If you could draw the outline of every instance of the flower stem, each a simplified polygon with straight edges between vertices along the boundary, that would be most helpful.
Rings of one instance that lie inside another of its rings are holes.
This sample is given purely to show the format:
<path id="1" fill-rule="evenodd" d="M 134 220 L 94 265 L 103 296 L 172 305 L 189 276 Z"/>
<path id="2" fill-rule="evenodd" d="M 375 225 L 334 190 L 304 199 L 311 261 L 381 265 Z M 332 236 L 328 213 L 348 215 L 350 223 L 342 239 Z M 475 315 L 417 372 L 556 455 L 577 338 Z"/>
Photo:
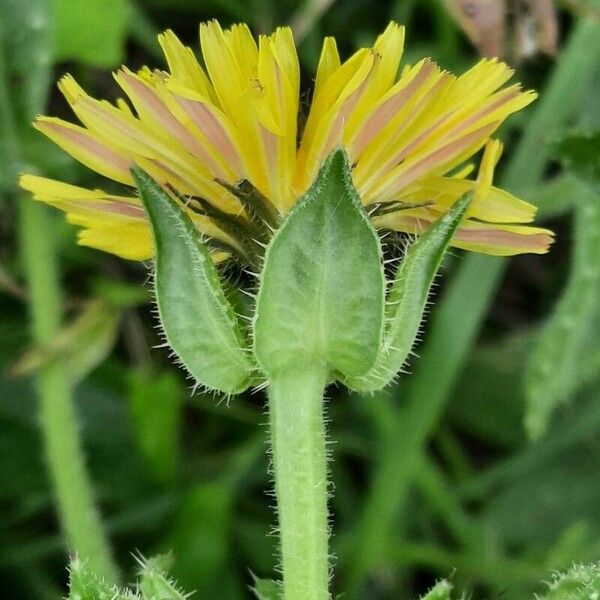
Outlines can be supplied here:
<path id="1" fill-rule="evenodd" d="M 282 375 L 272 380 L 269 389 L 269 404 L 270 428 L 282 558 L 284 596 L 285 600 L 326 600 L 330 597 L 328 590 L 329 572 L 328 549 L 329 529 L 327 507 L 328 486 L 327 481 L 327 461 L 323 401 L 323 394 L 326 382 L 326 371 L 322 367 L 314 366 Z"/>
<path id="2" fill-rule="evenodd" d="M 92 491 L 86 471 L 68 373 L 64 364 L 58 358 L 40 369 L 37 383 L 40 402 L 41 421 L 46 451 L 46 457 L 57 501 L 59 514 L 69 546 L 110 584 L 117 582 L 118 576 L 94 503 Z M 52 228 L 45 207 L 33 202 L 30 198 L 20 198 L 20 237 L 30 293 L 30 307 L 34 342 L 42 346 L 49 343 L 59 328 L 61 319 L 60 296 L 57 259 L 53 243 Z"/>

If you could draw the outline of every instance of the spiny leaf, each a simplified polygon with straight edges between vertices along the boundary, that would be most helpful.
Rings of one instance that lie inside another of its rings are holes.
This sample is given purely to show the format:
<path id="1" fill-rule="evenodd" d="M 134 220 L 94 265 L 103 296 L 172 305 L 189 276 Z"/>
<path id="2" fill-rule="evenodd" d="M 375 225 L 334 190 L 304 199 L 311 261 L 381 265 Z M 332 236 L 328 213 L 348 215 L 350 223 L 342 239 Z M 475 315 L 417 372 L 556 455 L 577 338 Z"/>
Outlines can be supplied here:
<path id="1" fill-rule="evenodd" d="M 255 325 L 255 352 L 264 371 L 271 376 L 288 368 L 315 362 L 328 365 L 332 371 L 356 376 L 368 370 L 374 362 L 381 340 L 384 299 L 384 279 L 379 240 L 362 207 L 359 196 L 352 184 L 349 163 L 343 150 L 336 150 L 328 157 L 309 191 L 300 199 L 274 236 L 267 250 L 257 301 Z"/>
<path id="2" fill-rule="evenodd" d="M 581 194 L 576 207 L 574 234 L 575 240 L 570 279 L 557 305 L 542 331 L 532 351 L 525 378 L 527 409 L 525 420 L 526 429 L 532 438 L 537 438 L 545 433 L 552 413 L 557 406 L 567 401 L 584 381 L 581 368 L 588 356 L 590 348 L 595 349 L 596 339 L 590 340 L 590 335 L 594 337 L 600 317 L 600 206 L 594 194 Z"/>
<path id="3" fill-rule="evenodd" d="M 144 600 L 185 600 L 190 596 L 181 591 L 173 580 L 170 579 L 166 571 L 165 564 L 170 561 L 162 557 L 157 557 L 142 561 L 138 586 L 139 590 Z"/>
<path id="4" fill-rule="evenodd" d="M 167 574 L 167 568 L 171 562 L 169 555 L 162 555 L 149 560 L 139 559 L 140 565 L 139 578 L 135 590 L 124 588 L 120 589 L 115 586 L 109 586 L 103 579 L 90 569 L 86 563 L 77 558 L 72 559 L 69 569 L 70 580 L 68 600 L 186 600 L 191 596 L 180 590 Z"/>
<path id="5" fill-rule="evenodd" d="M 539 600 L 598 600 L 600 597 L 600 564 L 593 565 L 575 565 L 565 573 L 555 574 L 549 584 L 547 593 L 539 597 Z"/>
<path id="6" fill-rule="evenodd" d="M 386 313 L 387 324 L 382 345 L 374 366 L 368 373 L 358 377 L 348 377 L 343 381 L 352 389 L 363 392 L 372 392 L 383 388 L 395 377 L 402 367 L 412 348 L 421 323 L 431 286 L 450 242 L 469 206 L 472 196 L 470 192 L 459 199 L 447 213 L 443 216 L 407 250 L 406 254 L 398 269 L 390 290 Z"/>
<path id="7" fill-rule="evenodd" d="M 71 560 L 69 568 L 69 593 L 68 600 L 139 600 L 138 597 L 127 590 L 118 590 L 116 587 L 108 585 L 105 580 L 89 568 L 87 563 L 76 557 Z"/>
<path id="8" fill-rule="evenodd" d="M 283 594 L 281 584 L 275 581 L 268 579 L 256 579 L 252 590 L 258 600 L 283 600 Z"/>
<path id="9" fill-rule="evenodd" d="M 451 600 L 451 593 L 453 586 L 446 580 L 440 580 L 427 594 L 421 597 L 421 600 Z"/>
<path id="10" fill-rule="evenodd" d="M 133 173 L 151 223 L 155 242 L 156 256 L 155 291 L 161 323 L 168 343 L 178 356 L 183 364 L 199 383 L 209 388 L 232 394 L 241 392 L 249 386 L 253 367 L 244 344 L 243 334 L 231 306 L 226 300 L 215 265 L 199 233 L 186 213 L 161 187 L 139 168 L 133 168 Z"/>

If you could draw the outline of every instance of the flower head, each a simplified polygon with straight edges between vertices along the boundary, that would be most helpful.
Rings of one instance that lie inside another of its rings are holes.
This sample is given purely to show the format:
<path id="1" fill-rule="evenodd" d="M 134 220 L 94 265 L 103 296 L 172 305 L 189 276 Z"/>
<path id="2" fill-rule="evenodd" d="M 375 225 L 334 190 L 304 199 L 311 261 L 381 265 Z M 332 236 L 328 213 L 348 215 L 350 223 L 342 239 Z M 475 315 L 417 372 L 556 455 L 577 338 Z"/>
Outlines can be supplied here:
<path id="1" fill-rule="evenodd" d="M 392 22 L 371 48 L 362 48 L 342 63 L 334 39 L 326 37 L 318 66 L 312 100 L 305 124 L 299 128 L 300 69 L 291 29 L 282 27 L 256 41 L 246 25 L 236 25 L 225 31 L 215 20 L 199 26 L 204 67 L 170 30 L 158 37 L 170 70 L 118 70 L 114 78 L 130 102 L 120 98 L 114 104 L 89 97 L 70 75 L 63 77 L 58 86 L 82 125 L 44 116 L 37 117 L 34 126 L 83 164 L 106 177 L 133 188 L 131 166 L 138 165 L 179 198 L 202 233 L 232 249 L 239 248 L 239 240 L 217 215 L 228 216 L 243 228 L 249 207 L 241 198 L 240 182 L 250 186 L 275 215 L 285 215 L 314 179 L 323 160 L 336 146 L 344 146 L 353 166 L 353 181 L 376 226 L 418 235 L 464 193 L 475 189 L 475 200 L 453 243 L 458 247 L 499 255 L 546 251 L 553 237 L 550 231 L 525 225 L 533 220 L 535 207 L 492 185 L 493 170 L 501 154 L 501 144 L 490 137 L 510 114 L 522 109 L 535 99 L 535 92 L 523 92 L 519 85 L 505 86 L 513 71 L 500 61 L 485 59 L 457 78 L 428 59 L 400 68 L 405 29 Z M 132 259 L 144 260 L 154 254 L 150 228 L 135 192 L 118 196 L 99 190 L 90 190 L 32 175 L 22 175 L 21 185 L 39 199 L 66 212 L 68 220 L 82 227 L 79 243 Z M 471 159 L 485 147 L 478 177 L 470 179 Z"/>

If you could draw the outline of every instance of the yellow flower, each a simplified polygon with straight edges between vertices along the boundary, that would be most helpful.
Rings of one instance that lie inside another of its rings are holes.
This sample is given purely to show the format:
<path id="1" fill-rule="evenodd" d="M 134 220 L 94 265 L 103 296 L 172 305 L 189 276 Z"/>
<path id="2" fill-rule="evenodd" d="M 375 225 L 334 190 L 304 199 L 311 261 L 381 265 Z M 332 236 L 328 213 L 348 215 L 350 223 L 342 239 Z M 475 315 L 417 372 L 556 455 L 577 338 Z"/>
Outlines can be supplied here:
<path id="1" fill-rule="evenodd" d="M 338 145 L 345 147 L 353 166 L 353 180 L 376 226 L 417 235 L 468 190 L 476 190 L 475 200 L 454 241 L 454 246 L 497 255 L 547 251 L 553 233 L 525 225 L 534 219 L 535 207 L 492 185 L 493 171 L 501 152 L 501 145 L 490 137 L 509 115 L 534 101 L 536 94 L 517 85 L 505 86 L 513 71 L 500 61 L 485 59 L 459 77 L 444 71 L 428 59 L 399 70 L 405 29 L 392 22 L 371 48 L 362 48 L 342 63 L 334 39 L 326 37 L 319 62 L 311 105 L 305 125 L 299 129 L 300 70 L 291 29 L 281 28 L 256 42 L 246 25 L 236 25 L 225 31 L 213 20 L 199 27 L 204 68 L 170 30 L 159 37 L 170 71 L 143 69 L 136 74 L 123 67 L 114 77 L 129 100 L 119 99 L 115 104 L 90 98 L 68 74 L 58 85 L 82 125 L 43 115 L 37 118 L 34 126 L 84 165 L 109 178 L 132 188 L 131 166 L 137 164 L 168 189 L 185 199 L 185 208 L 202 232 L 231 246 L 237 243 L 199 208 L 207 202 L 219 210 L 244 219 L 244 208 L 230 186 L 247 179 L 283 216 L 310 185 L 325 157 Z M 66 212 L 68 220 L 82 227 L 79 243 L 132 259 L 143 260 L 154 254 L 150 229 L 141 204 L 133 191 L 123 197 L 30 175 L 23 175 L 20 184 L 37 198 Z M 478 179 L 467 179 L 473 167 L 468 161 L 485 147 Z"/>

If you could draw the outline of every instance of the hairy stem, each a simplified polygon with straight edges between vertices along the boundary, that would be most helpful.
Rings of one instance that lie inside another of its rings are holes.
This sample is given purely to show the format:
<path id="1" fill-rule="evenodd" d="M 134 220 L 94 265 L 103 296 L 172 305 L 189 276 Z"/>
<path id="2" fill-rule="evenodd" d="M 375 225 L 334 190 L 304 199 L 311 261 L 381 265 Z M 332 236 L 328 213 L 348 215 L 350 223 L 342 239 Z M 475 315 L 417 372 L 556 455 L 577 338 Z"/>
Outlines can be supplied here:
<path id="1" fill-rule="evenodd" d="M 313 367 L 284 374 L 272 380 L 269 389 L 269 409 L 273 472 L 274 476 L 281 544 L 284 596 L 285 600 L 325 600 L 329 599 L 328 584 L 329 577 L 328 546 L 329 531 L 327 507 L 327 465 L 323 400 L 323 394 L 326 382 L 326 370 L 321 367 Z"/>
<path id="2" fill-rule="evenodd" d="M 55 360 L 40 369 L 37 385 L 40 401 L 41 422 L 46 450 L 46 457 L 57 500 L 59 514 L 69 546 L 85 560 L 110 583 L 117 582 L 117 574 L 94 502 L 84 462 L 69 378 L 64 364 L 59 360 Z M 60 295 L 56 255 L 52 242 L 52 230 L 45 207 L 35 203 L 29 198 L 20 198 L 21 220 L 21 243 L 30 292 L 30 306 L 34 342 L 40 345 L 49 344 L 60 325 Z"/>

